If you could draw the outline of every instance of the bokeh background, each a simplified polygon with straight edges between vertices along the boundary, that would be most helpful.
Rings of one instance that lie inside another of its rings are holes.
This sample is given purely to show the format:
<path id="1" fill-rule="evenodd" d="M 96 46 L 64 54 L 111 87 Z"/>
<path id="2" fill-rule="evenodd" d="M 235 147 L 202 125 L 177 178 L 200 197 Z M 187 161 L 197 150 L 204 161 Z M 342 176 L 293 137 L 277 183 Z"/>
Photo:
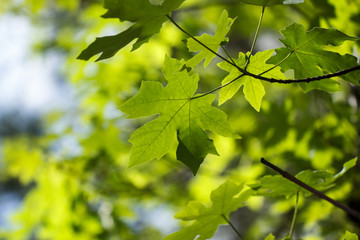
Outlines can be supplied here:
<path id="1" fill-rule="evenodd" d="M 259 114 L 250 106 L 240 92 L 220 108 L 228 114 L 230 124 L 243 138 L 238 140 L 212 135 L 220 156 L 209 155 L 196 176 L 175 158 L 175 148 L 164 158 L 127 170 L 130 147 L 128 140 L 133 131 L 150 119 L 129 120 L 117 108 L 125 101 L 136 94 L 142 80 L 165 82 L 161 70 L 165 54 L 179 59 L 192 57 L 183 41 L 187 37 L 169 22 L 165 23 L 160 33 L 136 51 L 130 52 L 130 45 L 122 50 L 113 58 L 100 62 L 76 60 L 79 53 L 98 36 L 117 34 L 130 25 L 116 20 L 99 18 L 105 11 L 100 0 L 0 0 L 0 239 L 20 240 L 31 239 L 104 239 L 147 240 L 160 239 L 185 224 L 172 218 L 190 199 L 209 203 L 209 193 L 227 179 L 254 184 L 261 175 L 274 173 L 260 164 L 260 158 L 265 157 L 290 172 L 296 173 L 304 169 L 339 171 L 344 162 L 359 155 L 360 113 L 360 88 L 340 81 L 340 91 L 331 93 L 314 90 L 305 94 L 295 85 L 265 84 L 266 94 Z M 337 28 L 349 35 L 360 37 L 360 2 L 344 0 L 305 0 L 304 4 L 275 6 L 267 8 L 255 51 L 261 51 L 279 47 L 280 30 L 293 22 L 302 23 L 307 30 L 316 26 Z M 249 51 L 262 7 L 243 4 L 238 1 L 188 0 L 173 15 L 174 19 L 194 35 L 215 32 L 217 20 L 225 8 L 231 17 L 237 17 L 230 33 L 226 48 L 235 58 L 239 51 Z M 231 219 L 246 239 L 264 239 L 269 232 L 281 238 L 286 235 L 290 226 L 294 199 L 253 197 L 246 206 L 231 215 Z M 295 234 L 296 239 L 340 239 L 346 229 L 358 233 L 360 222 L 315 197 L 301 199 Z M 360 180 L 358 166 L 345 175 L 328 194 L 354 208 L 360 209 Z M 205 70 L 201 65 L 195 69 L 200 75 L 199 93 L 218 87 L 225 74 L 216 65 L 216 61 Z M 359 56 L 359 43 L 347 42 L 334 50 Z M 228 226 L 221 226 L 213 239 L 236 239 L 236 236 Z"/>

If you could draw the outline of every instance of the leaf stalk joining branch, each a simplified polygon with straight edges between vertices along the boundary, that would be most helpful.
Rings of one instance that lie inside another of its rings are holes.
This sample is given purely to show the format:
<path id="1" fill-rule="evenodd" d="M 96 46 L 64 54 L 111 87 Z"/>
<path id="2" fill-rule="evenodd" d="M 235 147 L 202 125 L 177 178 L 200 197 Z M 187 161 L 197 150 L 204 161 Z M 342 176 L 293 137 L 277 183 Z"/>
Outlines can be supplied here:
<path id="1" fill-rule="evenodd" d="M 322 199 L 325 200 L 338 208 L 339 208 L 358 219 L 360 219 L 360 213 L 353 209 L 329 197 L 323 193 L 315 189 L 303 182 L 298 179 L 287 172 L 274 165 L 263 158 L 261 158 L 261 163 L 271 168 L 280 174 L 285 178 L 305 189 L 310 192 Z"/>
<path id="2" fill-rule="evenodd" d="M 264 6 L 263 5 L 262 10 L 260 17 L 255 34 L 253 41 L 248 58 L 247 59 L 245 65 L 245 70 L 246 70 L 250 62 L 251 54 L 252 56 L 255 46 L 258 36 L 261 25 L 263 18 L 265 10 L 266 7 Z"/>
<path id="3" fill-rule="evenodd" d="M 325 79 L 341 76 L 352 72 L 360 70 L 360 65 L 359 65 L 333 73 L 312 77 L 297 79 L 281 79 L 271 78 L 260 76 L 265 73 L 259 74 L 254 74 L 236 65 L 234 62 L 227 59 L 221 55 L 211 49 L 188 32 L 179 25 L 177 24 L 175 20 L 168 15 L 166 15 L 169 20 L 180 30 L 195 41 L 208 50 L 224 61 L 238 69 L 242 76 L 244 75 L 249 76 L 254 78 L 272 83 L 288 84 L 295 83 L 308 83 Z M 228 84 L 219 87 L 209 92 L 213 92 L 222 88 Z M 274 68 L 271 68 L 265 72 L 271 71 Z M 284 59 L 281 63 L 287 59 L 289 55 Z M 238 79 L 237 77 L 234 81 Z"/>
<path id="4" fill-rule="evenodd" d="M 242 239 L 242 236 L 241 235 L 231 222 L 228 218 L 227 220 L 227 218 L 223 213 L 222 216 L 224 219 L 229 225 L 233 230 L 239 238 L 240 239 Z"/>
<path id="5" fill-rule="evenodd" d="M 297 216 L 298 207 L 299 195 L 299 191 L 297 191 L 296 196 L 295 206 L 294 211 L 293 217 L 290 230 L 289 235 L 290 239 L 292 239 L 292 237 L 294 230 L 295 223 Z"/>

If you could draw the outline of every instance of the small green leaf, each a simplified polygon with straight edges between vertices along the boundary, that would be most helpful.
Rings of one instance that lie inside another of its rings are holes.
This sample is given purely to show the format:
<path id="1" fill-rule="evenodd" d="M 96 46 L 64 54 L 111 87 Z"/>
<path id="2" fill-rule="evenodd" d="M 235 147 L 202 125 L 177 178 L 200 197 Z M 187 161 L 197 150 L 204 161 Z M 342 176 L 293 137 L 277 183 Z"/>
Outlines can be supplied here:
<path id="1" fill-rule="evenodd" d="M 336 179 L 344 175 L 347 171 L 355 166 L 357 162 L 357 157 L 354 158 L 350 160 L 345 163 L 344 162 L 343 168 L 340 172 L 335 175 L 334 178 Z"/>
<path id="2" fill-rule="evenodd" d="M 272 175 L 274 176 L 267 175 L 260 179 L 258 183 L 249 185 L 253 190 L 255 190 L 257 195 L 266 196 L 289 196 L 296 193 L 298 191 L 304 192 L 307 195 L 311 195 L 308 191 L 294 183 L 286 179 L 280 175 Z M 295 177 L 308 185 L 319 191 L 323 191 L 328 189 L 334 186 L 334 182 L 340 177 L 344 175 L 348 170 L 355 166 L 357 158 L 354 159 L 347 161 L 344 165 L 343 169 L 338 173 L 334 175 L 326 171 L 319 171 L 305 170 L 298 173 Z"/>
<path id="3" fill-rule="evenodd" d="M 320 191 L 323 191 L 330 188 L 334 186 L 334 182 L 339 178 L 345 174 L 345 173 L 356 165 L 357 159 L 358 158 L 354 158 L 344 163 L 343 168 L 340 172 L 334 175 L 326 171 L 313 171 L 307 170 L 303 171 L 296 175 L 296 179 L 297 178 L 302 181 Z"/>
<path id="4" fill-rule="evenodd" d="M 116 35 L 98 38 L 85 49 L 81 53 L 77 59 L 88 60 L 93 56 L 101 53 L 101 54 L 97 61 L 112 57 L 121 49 L 136 39 L 133 46 L 132 51 L 138 48 L 143 44 L 149 41 L 152 36 L 160 31 L 163 23 L 169 19 L 165 16 L 180 6 L 184 0 L 166 0 L 160 5 L 154 5 L 148 0 L 104 0 L 104 7 L 109 10 L 101 17 L 108 18 L 117 18 L 121 21 L 127 21 L 135 23 L 126 30 Z"/>
<path id="5" fill-rule="evenodd" d="M 303 0 L 239 0 L 242 2 L 247 4 L 263 6 L 267 6 L 283 4 L 297 4 L 302 3 L 305 1 Z"/>
<path id="6" fill-rule="evenodd" d="M 131 118 L 136 118 L 160 114 L 158 118 L 147 123 L 135 131 L 131 137 L 130 141 L 133 145 L 130 156 L 129 167 L 138 165 L 154 159 L 159 159 L 165 155 L 170 149 L 177 135 L 179 143 L 177 153 L 177 158 L 189 167 L 195 175 L 203 160 L 208 153 L 217 154 L 217 153 L 212 141 L 207 136 L 205 129 L 227 137 L 238 137 L 231 128 L 226 120 L 226 114 L 211 105 L 214 100 L 215 96 L 210 94 L 202 96 L 195 96 L 199 79 L 197 74 L 191 75 L 184 69 L 184 60 L 180 61 L 166 57 L 163 69 L 164 75 L 168 82 L 168 86 L 164 87 L 158 82 L 143 81 L 138 94 L 123 104 L 120 109 L 127 114 Z"/>
<path id="7" fill-rule="evenodd" d="M 204 34 L 195 38 L 197 39 L 208 47 L 215 52 L 219 51 L 220 46 L 229 41 L 226 35 L 229 31 L 235 19 L 228 18 L 228 14 L 226 10 L 223 10 L 222 14 L 218 21 L 217 28 L 216 32 L 214 36 L 208 34 Z M 204 66 L 206 67 L 212 60 L 215 56 L 214 54 L 190 37 L 187 42 L 187 46 L 189 51 L 196 52 L 200 52 L 187 61 L 186 65 L 192 68 L 198 65 L 201 61 L 205 59 Z"/>
<path id="8" fill-rule="evenodd" d="M 229 214 L 234 211 L 243 206 L 245 201 L 251 196 L 252 192 L 253 191 L 249 190 L 239 193 L 243 190 L 244 184 L 239 185 L 231 181 L 226 181 L 211 193 L 211 198 L 212 206 L 204 206 L 202 203 L 193 201 L 188 203 L 182 210 L 175 215 L 175 218 L 187 221 L 191 220 L 195 220 L 192 224 L 179 230 L 179 231 L 171 234 L 165 237 L 164 240 L 194 240 L 195 238 L 198 240 L 202 240 L 211 238 L 220 224 L 226 224 L 224 217 L 228 218 Z"/>
<path id="9" fill-rule="evenodd" d="M 249 76 L 244 76 L 230 84 L 224 87 L 220 90 L 219 105 L 223 104 L 225 102 L 233 97 L 238 91 L 243 84 L 244 87 L 243 92 L 244 92 L 246 100 L 251 104 L 256 111 L 260 111 L 262 99 L 265 94 L 265 90 L 260 80 L 253 78 Z M 268 70 L 275 65 L 265 63 L 271 56 L 274 50 L 265 50 L 267 51 L 257 53 L 250 58 L 250 62 L 246 70 L 254 74 L 260 74 Z M 222 82 L 223 85 L 231 81 L 237 77 L 241 74 L 238 69 L 226 62 L 222 62 L 217 65 L 222 69 L 229 72 L 228 76 L 226 76 Z M 279 67 L 275 67 L 273 70 L 261 75 L 265 77 L 278 78 L 282 79 L 284 76 L 281 72 Z M 240 52 L 238 59 L 234 59 L 234 61 L 239 67 L 244 68 L 245 66 L 247 55 Z"/>
<path id="10" fill-rule="evenodd" d="M 343 236 L 342 240 L 358 240 L 358 236 L 354 233 L 353 233 L 346 231 L 345 235 Z"/>
<path id="11" fill-rule="evenodd" d="M 337 53 L 322 49 L 327 45 L 331 45 L 336 46 L 341 45 L 344 41 L 349 40 L 354 41 L 359 39 L 357 38 L 348 36 L 345 34 L 335 29 L 314 28 L 310 31 L 306 32 L 302 25 L 294 23 L 286 28 L 281 33 L 285 38 L 280 41 L 286 46 L 275 50 L 276 54 L 267 61 L 267 63 L 277 64 L 286 58 L 280 65 L 282 71 L 285 72 L 290 69 L 293 69 L 295 78 L 305 78 L 319 76 L 328 73 L 332 73 L 349 68 L 353 67 L 358 65 L 357 58 L 349 54 L 341 55 Z M 326 79 L 319 81 L 315 81 L 308 83 L 303 83 L 299 84 L 302 90 L 306 92 L 315 89 L 319 89 L 331 92 L 339 90 L 338 83 L 334 80 Z M 340 76 L 343 80 L 359 85 L 358 73 L 353 72 Z"/>
<path id="12" fill-rule="evenodd" d="M 255 191 L 256 195 L 265 196 L 269 196 L 273 197 L 280 196 L 287 196 L 291 195 L 295 193 L 300 189 L 297 185 L 292 182 L 285 179 L 281 176 L 280 175 L 276 175 L 272 176 L 268 175 L 261 178 L 258 183 L 249 185 L 249 187 L 250 187 Z"/>

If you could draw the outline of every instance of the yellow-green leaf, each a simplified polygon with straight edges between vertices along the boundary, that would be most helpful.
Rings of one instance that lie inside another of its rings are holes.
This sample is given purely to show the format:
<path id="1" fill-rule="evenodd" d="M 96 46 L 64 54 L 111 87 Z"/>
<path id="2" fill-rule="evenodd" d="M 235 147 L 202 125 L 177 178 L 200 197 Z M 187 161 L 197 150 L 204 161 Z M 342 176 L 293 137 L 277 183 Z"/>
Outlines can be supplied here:
<path id="1" fill-rule="evenodd" d="M 242 77 L 227 85 L 220 90 L 219 105 L 223 104 L 225 102 L 233 97 L 237 93 L 241 86 L 244 86 L 243 92 L 244 92 L 246 100 L 251 104 L 256 111 L 260 111 L 262 99 L 265 94 L 265 90 L 260 80 L 249 76 L 242 76 Z M 274 67 L 274 65 L 265 63 L 271 56 L 274 50 L 265 50 L 267 51 L 257 53 L 250 58 L 250 62 L 247 67 L 247 71 L 248 71 L 254 74 L 261 74 L 265 77 L 278 78 L 284 78 L 284 76 L 281 72 L 279 67 L 274 68 L 270 71 L 263 74 L 262 73 Z M 230 82 L 236 78 L 241 75 L 238 69 L 226 62 L 222 62 L 218 64 L 218 66 L 229 73 L 222 82 L 223 85 Z M 234 59 L 234 61 L 239 67 L 244 68 L 246 63 L 246 55 L 240 52 L 238 59 Z"/>
<path id="2" fill-rule="evenodd" d="M 211 238 L 220 224 L 226 224 L 225 218 L 228 219 L 229 214 L 234 211 L 243 206 L 245 201 L 251 196 L 252 192 L 251 190 L 244 191 L 240 193 L 243 190 L 244 184 L 239 185 L 229 180 L 228 180 L 211 193 L 211 198 L 212 206 L 206 206 L 199 202 L 194 201 L 190 202 L 179 212 L 175 216 L 175 218 L 187 221 L 191 220 L 195 220 L 192 224 L 179 230 L 179 231 L 171 234 L 164 238 L 164 240 L 194 240 L 195 238 L 198 240 L 202 240 Z"/>
<path id="3" fill-rule="evenodd" d="M 214 100 L 215 96 L 210 94 L 197 96 L 195 95 L 199 78 L 197 74 L 191 75 L 185 70 L 182 70 L 185 64 L 184 59 L 180 61 L 166 57 L 163 70 L 164 75 L 168 82 L 168 86 L 164 87 L 158 82 L 143 81 L 138 94 L 123 104 L 120 109 L 127 114 L 131 118 L 135 118 L 160 114 L 158 118 L 147 123 L 135 131 L 131 137 L 130 141 L 133 145 L 130 156 L 129 167 L 135 166 L 142 163 L 155 159 L 159 159 L 165 155 L 170 149 L 177 135 L 179 142 L 179 146 L 177 152 L 178 159 L 188 166 L 195 174 L 203 160 L 208 153 L 217 154 L 217 153 L 212 141 L 207 136 L 204 130 L 209 130 L 218 134 L 229 137 L 237 137 L 237 136 L 226 121 L 226 114 L 211 105 Z"/>
<path id="4" fill-rule="evenodd" d="M 230 29 L 235 19 L 228 18 L 228 14 L 226 10 L 223 10 L 222 14 L 218 21 L 217 28 L 216 32 L 214 36 L 208 34 L 204 34 L 195 38 L 215 52 L 217 52 L 223 42 L 228 40 L 226 36 Z M 193 39 L 189 38 L 187 41 L 187 46 L 189 50 L 193 52 L 200 52 L 187 61 L 186 65 L 192 68 L 199 64 L 203 60 L 205 59 L 204 66 L 206 67 L 212 60 L 215 56 L 215 54 L 211 52 Z"/>
<path id="5" fill-rule="evenodd" d="M 324 46 L 329 45 L 337 46 L 342 44 L 346 40 L 356 41 L 359 38 L 351 37 L 335 29 L 314 28 L 310 31 L 306 32 L 304 26 L 295 23 L 283 29 L 282 34 L 285 37 L 280 41 L 286 46 L 275 50 L 276 54 L 267 61 L 267 63 L 277 64 L 280 63 L 281 70 L 284 72 L 290 69 L 294 70 L 294 78 L 305 78 L 319 76 L 328 73 L 332 73 L 349 68 L 353 67 L 358 65 L 357 58 L 349 54 L 341 55 L 335 52 L 324 50 Z M 306 92 L 315 89 L 319 89 L 327 91 L 338 91 L 338 85 L 336 81 L 331 79 L 326 79 L 319 81 L 315 81 L 308 83 L 303 83 L 299 84 L 302 90 Z M 359 80 L 357 71 L 340 76 L 343 80 L 359 85 Z"/>
<path id="6" fill-rule="evenodd" d="M 133 25 L 124 31 L 116 35 L 103 37 L 98 38 L 85 49 L 81 53 L 77 59 L 88 60 L 93 56 L 101 53 L 101 54 L 97 61 L 112 57 L 121 49 L 136 39 L 133 45 L 132 50 L 139 48 L 143 44 L 149 41 L 152 36 L 160 31 L 163 23 L 168 20 L 166 15 L 169 14 L 180 6 L 184 0 L 166 0 L 160 5 L 154 5 L 148 0 L 104 0 L 104 7 L 109 10 L 102 16 L 105 18 L 117 18 L 121 21 L 129 21 L 134 23 Z"/>

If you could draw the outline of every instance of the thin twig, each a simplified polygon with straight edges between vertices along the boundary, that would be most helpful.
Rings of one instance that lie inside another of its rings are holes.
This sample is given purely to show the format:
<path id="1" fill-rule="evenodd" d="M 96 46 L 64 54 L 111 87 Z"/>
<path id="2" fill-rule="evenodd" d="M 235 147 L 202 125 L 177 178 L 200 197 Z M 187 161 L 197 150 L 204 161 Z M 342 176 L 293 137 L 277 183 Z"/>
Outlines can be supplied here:
<path id="1" fill-rule="evenodd" d="M 296 79 L 279 79 L 263 77 L 264 76 L 254 74 L 249 72 L 244 69 L 241 68 L 235 64 L 219 54 L 214 51 L 193 36 L 176 23 L 169 15 L 166 15 L 169 20 L 180 30 L 195 41 L 208 50 L 229 64 L 233 66 L 239 70 L 239 72 L 243 74 L 254 78 L 272 83 L 288 84 L 295 83 L 307 83 L 315 81 L 317 81 L 334 77 L 341 76 L 354 71 L 360 70 L 360 65 L 356 66 L 336 72 L 335 73 L 327 74 L 319 76 L 306 78 Z M 267 72 L 269 71 L 271 70 L 267 70 Z"/>
<path id="2" fill-rule="evenodd" d="M 241 72 L 245 72 L 245 70 L 241 68 L 227 59 L 216 52 L 214 51 L 199 40 L 194 37 L 194 36 L 189 33 L 175 22 L 169 15 L 166 15 L 169 20 L 180 30 L 195 41 L 205 48 L 209 51 L 211 52 L 226 62 L 235 67 Z"/>
<path id="3" fill-rule="evenodd" d="M 246 75 L 244 74 L 240 74 L 240 75 L 225 84 L 222 85 L 207 92 L 196 96 L 191 99 L 193 99 L 200 98 L 212 93 L 225 87 L 231 84 L 239 79 L 244 76 Z M 289 57 L 290 57 L 291 53 L 289 53 L 285 58 L 275 65 L 259 74 L 259 76 L 260 76 L 272 70 L 277 67 Z M 225 48 L 222 47 L 224 51 L 234 64 L 236 64 L 233 59 L 232 59 L 228 53 Z"/>
<path id="4" fill-rule="evenodd" d="M 277 67 L 286 60 L 290 57 L 293 52 L 289 52 L 291 53 L 288 53 L 288 55 L 275 65 L 270 68 L 267 70 L 259 74 L 259 76 L 260 76 L 276 68 Z"/>
<path id="5" fill-rule="evenodd" d="M 262 163 L 271 168 L 282 175 L 285 178 L 305 189 L 312 193 L 320 198 L 325 200 L 337 207 L 341 209 L 351 215 L 359 219 L 360 219 L 360 213 L 353 209 L 331 198 L 327 196 L 321 192 L 315 189 L 303 182 L 288 173 L 288 172 L 284 171 L 278 167 L 267 161 L 263 158 L 261 158 L 261 163 Z"/>
<path id="6" fill-rule="evenodd" d="M 294 230 L 295 222 L 297 217 L 298 205 L 299 195 L 299 191 L 297 191 L 296 198 L 295 207 L 292 221 L 290 230 L 289 235 L 290 239 L 292 239 L 292 237 Z"/>
<path id="7" fill-rule="evenodd" d="M 263 79 L 262 75 L 272 70 L 280 64 L 279 62 L 278 64 L 263 72 L 258 75 L 256 75 L 249 73 L 250 72 L 240 74 L 240 75 L 227 83 L 220 86 L 207 92 L 192 98 L 193 99 L 203 97 L 214 92 L 223 88 L 231 84 L 240 78 L 247 75 L 261 80 L 267 81 L 273 83 L 281 83 L 285 84 L 294 83 L 302 83 L 306 82 L 307 83 L 333 77 L 338 76 L 340 76 L 360 69 L 360 65 L 349 69 L 344 70 L 334 73 L 316 77 L 311 78 L 299 79 L 290 80 L 288 79 L 282 80 L 270 78 L 265 78 L 265 80 Z M 289 54 L 288 56 L 284 58 L 281 62 L 282 62 L 291 55 Z"/>
<path id="8" fill-rule="evenodd" d="M 241 235 L 230 221 L 231 220 L 227 219 L 225 215 L 223 213 L 222 216 L 224 219 L 229 225 L 238 236 L 241 240 L 242 238 L 242 236 Z"/>
<path id="9" fill-rule="evenodd" d="M 298 79 L 280 79 L 268 78 L 253 74 L 249 72 L 243 73 L 246 75 L 262 80 L 272 83 L 279 83 L 283 84 L 296 83 L 307 83 L 335 77 L 345 75 L 345 74 L 359 70 L 360 70 L 360 65 L 354 67 L 343 70 L 333 73 L 319 76 L 306 78 Z"/>
<path id="10" fill-rule="evenodd" d="M 220 45 L 223 50 L 225 53 L 229 58 L 233 64 L 237 65 L 233 59 L 229 54 L 226 49 L 225 49 L 223 45 Z"/>
<path id="11" fill-rule="evenodd" d="M 192 97 L 191 99 L 195 99 L 200 98 L 212 93 L 225 87 L 228 85 L 232 84 L 234 82 L 240 78 L 244 76 L 244 74 L 242 74 L 232 80 L 228 82 L 227 83 L 220 86 L 205 93 Z"/>
<path id="12" fill-rule="evenodd" d="M 250 62 L 250 59 L 253 53 L 258 36 L 261 25 L 263 18 L 265 10 L 266 7 L 264 6 L 263 5 L 262 10 L 257 27 L 255 34 L 250 51 L 250 53 L 246 61 L 245 66 L 245 70 L 246 70 Z"/>

